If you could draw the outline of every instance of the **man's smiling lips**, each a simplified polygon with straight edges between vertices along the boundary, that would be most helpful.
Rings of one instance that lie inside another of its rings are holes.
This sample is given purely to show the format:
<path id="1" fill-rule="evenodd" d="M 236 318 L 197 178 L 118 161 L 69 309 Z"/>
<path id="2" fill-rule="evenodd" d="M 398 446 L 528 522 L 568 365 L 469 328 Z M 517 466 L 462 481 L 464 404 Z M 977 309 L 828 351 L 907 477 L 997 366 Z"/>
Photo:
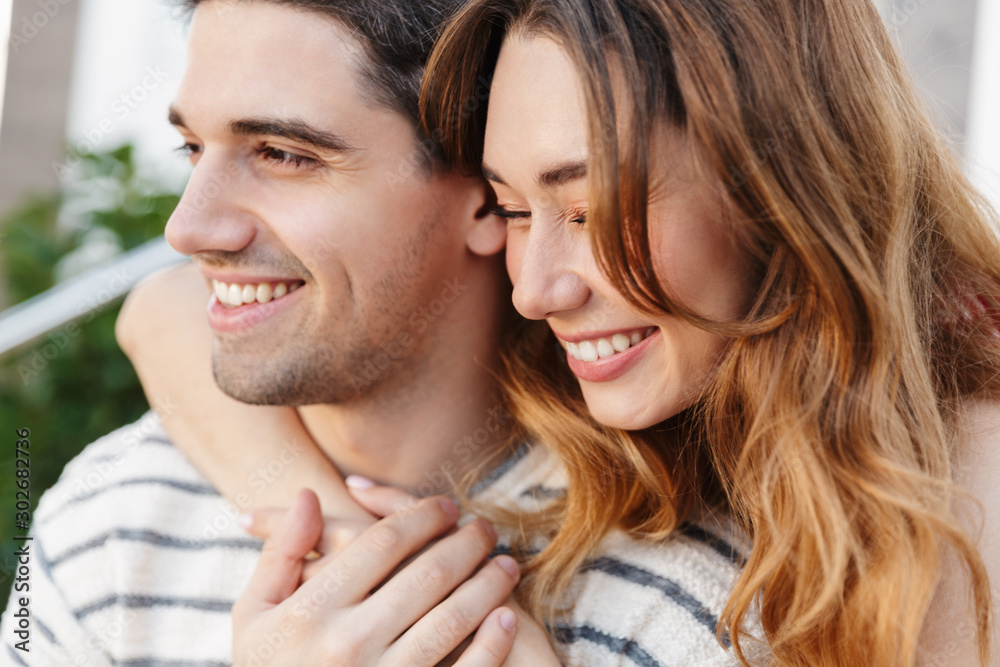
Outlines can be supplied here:
<path id="1" fill-rule="evenodd" d="M 293 292 L 304 284 L 301 280 L 249 282 L 242 283 L 234 282 L 228 282 L 212 279 L 211 281 L 214 293 L 218 301 L 225 307 L 234 308 L 255 303 L 264 304 L 280 299 Z"/>
<path id="2" fill-rule="evenodd" d="M 209 275 L 205 271 L 213 292 L 208 305 L 208 323 L 215 333 L 229 333 L 244 332 L 256 326 L 288 307 L 297 300 L 304 282 L 300 279 L 262 277 Z"/>

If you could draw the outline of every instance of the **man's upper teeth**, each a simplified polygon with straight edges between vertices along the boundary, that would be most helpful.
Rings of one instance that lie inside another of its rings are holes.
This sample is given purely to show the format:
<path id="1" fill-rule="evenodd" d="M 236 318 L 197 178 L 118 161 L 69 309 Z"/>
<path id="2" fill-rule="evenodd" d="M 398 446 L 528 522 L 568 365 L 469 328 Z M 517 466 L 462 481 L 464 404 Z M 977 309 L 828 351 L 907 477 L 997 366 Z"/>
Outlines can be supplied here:
<path id="1" fill-rule="evenodd" d="M 229 283 L 213 280 L 213 286 L 216 297 L 221 304 L 232 307 L 253 303 L 259 303 L 263 304 L 282 297 L 296 289 L 301 284 L 297 282 L 287 283 L 283 282 L 271 283 Z"/>
<path id="2" fill-rule="evenodd" d="M 636 345 L 649 336 L 655 331 L 655 327 L 651 327 L 643 331 L 635 331 L 630 334 L 619 333 L 606 337 L 583 341 L 578 343 L 566 342 L 565 345 L 569 355 L 578 360 L 589 362 L 594 362 L 600 359 L 608 358 L 618 353 L 627 351 L 630 347 Z"/>

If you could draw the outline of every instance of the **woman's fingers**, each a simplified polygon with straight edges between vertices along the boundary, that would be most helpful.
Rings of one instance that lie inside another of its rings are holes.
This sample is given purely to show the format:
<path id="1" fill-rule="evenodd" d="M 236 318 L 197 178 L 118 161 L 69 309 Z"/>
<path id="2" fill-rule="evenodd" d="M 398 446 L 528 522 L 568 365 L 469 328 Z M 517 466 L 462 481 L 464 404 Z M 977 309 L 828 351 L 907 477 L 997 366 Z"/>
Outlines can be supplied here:
<path id="1" fill-rule="evenodd" d="M 412 509 L 385 518 L 369 528 L 346 547 L 312 579 L 300 588 L 292 597 L 308 598 L 316 586 L 332 590 L 331 603 L 341 606 L 357 604 L 385 579 L 404 560 L 453 526 L 460 514 L 457 505 L 447 498 L 435 497 L 419 501 Z"/>
<path id="2" fill-rule="evenodd" d="M 456 530 L 459 509 L 453 501 L 440 497 L 413 501 L 407 494 L 373 489 L 371 496 L 384 505 L 403 502 L 410 507 L 386 517 L 357 536 L 339 552 L 307 564 L 303 558 L 316 546 L 332 551 L 332 546 L 317 545 L 324 526 L 316 496 L 302 491 L 280 522 L 275 512 L 257 512 L 251 532 L 271 533 L 249 586 L 233 608 L 234 629 L 246 631 L 264 611 L 286 622 L 290 613 L 302 627 L 339 626 L 346 634 L 339 636 L 335 652 L 343 658 L 359 650 L 384 652 L 385 664 L 426 665 L 457 664 L 462 667 L 499 666 L 512 654 L 517 620 L 509 596 L 521 575 L 514 559 L 501 555 L 480 568 L 497 541 L 492 526 L 479 518 Z M 304 567 L 320 568 L 317 576 L 298 587 Z M 325 531 L 331 535 L 351 522 L 327 521 Z"/>
<path id="3" fill-rule="evenodd" d="M 303 559 L 313 548 L 319 539 L 323 528 L 318 499 L 312 491 L 303 488 L 298 494 L 279 525 L 264 545 L 259 562 L 244 593 L 234 608 L 233 614 L 244 613 L 255 614 L 272 607 L 289 597 L 299 585 L 303 566 Z"/>
<path id="4" fill-rule="evenodd" d="M 319 540 L 313 547 L 313 551 L 306 559 L 305 567 L 302 574 L 302 580 L 307 581 L 320 571 L 335 556 L 373 524 L 376 520 L 337 519 L 324 517 L 322 534 Z M 257 510 L 241 516 L 241 525 L 249 534 L 266 539 L 277 529 L 286 514 L 286 510 L 268 508 Z"/>
<path id="5" fill-rule="evenodd" d="M 383 517 L 411 507 L 418 499 L 407 492 L 394 487 L 377 485 L 369 479 L 352 474 L 345 479 L 345 483 L 351 496 L 366 510 L 374 515 Z"/>
<path id="6" fill-rule="evenodd" d="M 349 544 L 359 537 L 369 528 L 374 525 L 374 521 L 343 521 L 326 519 L 323 534 L 313 553 L 307 558 L 302 575 L 303 581 L 307 581 L 323 570 Z"/>
<path id="7" fill-rule="evenodd" d="M 498 667 L 504 663 L 512 648 L 517 630 L 517 615 L 507 607 L 502 607 L 489 614 L 480 626 L 471 644 L 462 654 L 456 663 L 454 667 Z"/>
<path id="8" fill-rule="evenodd" d="M 499 556 L 488 563 L 451 593 L 445 600 L 426 613 L 392 645 L 391 654 L 393 664 L 436 664 L 448 655 L 478 628 L 483 625 L 489 614 L 505 601 L 521 576 L 516 561 L 508 556 Z M 512 639 L 513 633 L 503 626 L 491 627 L 483 631 L 478 643 L 474 640 L 463 655 L 476 646 L 475 652 L 490 655 L 494 652 L 501 653 L 499 662 L 486 662 L 481 664 L 500 664 L 510 647 L 506 643 L 508 633 Z M 511 619 L 503 617 L 509 624 Z"/>
<path id="9" fill-rule="evenodd" d="M 507 608 L 514 612 L 517 618 L 517 635 L 516 640 L 507 657 L 508 663 L 512 665 L 530 665 L 534 667 L 561 667 L 561 663 L 554 653 L 548 634 L 513 598 L 509 598 L 502 603 Z"/>
<path id="10" fill-rule="evenodd" d="M 252 535 L 267 540 L 280 525 L 288 510 L 276 508 L 266 508 L 264 509 L 259 509 L 240 515 L 239 522 L 242 528 L 248 533 Z"/>
<path id="11" fill-rule="evenodd" d="M 496 533 L 488 522 L 478 519 L 467 524 L 454 533 L 438 541 L 398 572 L 371 596 L 367 604 L 368 608 L 376 610 L 379 616 L 371 619 L 373 623 L 398 625 L 400 633 L 417 621 L 473 574 L 488 556 L 496 542 Z"/>

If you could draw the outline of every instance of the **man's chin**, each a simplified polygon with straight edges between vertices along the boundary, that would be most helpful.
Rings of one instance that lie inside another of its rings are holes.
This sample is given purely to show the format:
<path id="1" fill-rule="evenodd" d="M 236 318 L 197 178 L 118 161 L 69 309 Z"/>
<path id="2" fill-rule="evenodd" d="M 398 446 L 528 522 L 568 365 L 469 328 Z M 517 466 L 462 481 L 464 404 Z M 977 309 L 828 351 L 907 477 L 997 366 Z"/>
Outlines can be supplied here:
<path id="1" fill-rule="evenodd" d="M 265 387 L 259 382 L 236 382 L 216 376 L 216 382 L 222 392 L 233 399 L 246 404 L 265 406 L 286 406 L 299 405 L 291 394 L 273 386 Z"/>
<path id="2" fill-rule="evenodd" d="M 236 364 L 222 362 L 217 358 L 213 358 L 213 374 L 217 385 L 221 391 L 231 398 L 246 404 L 267 406 L 298 405 L 302 386 L 301 382 L 292 377 L 293 373 L 284 373 L 277 377 L 270 373 L 249 373 L 245 364 L 238 368 Z"/>
<path id="3" fill-rule="evenodd" d="M 253 373 L 248 373 L 245 366 L 221 363 L 217 359 L 213 361 L 213 372 L 216 383 L 222 392 L 235 400 L 246 404 L 265 406 L 301 406 L 347 402 L 357 396 L 353 393 L 348 396 L 339 396 L 334 382 L 315 377 L 315 373 L 300 371 L 288 366 L 278 369 L 256 368 Z"/>

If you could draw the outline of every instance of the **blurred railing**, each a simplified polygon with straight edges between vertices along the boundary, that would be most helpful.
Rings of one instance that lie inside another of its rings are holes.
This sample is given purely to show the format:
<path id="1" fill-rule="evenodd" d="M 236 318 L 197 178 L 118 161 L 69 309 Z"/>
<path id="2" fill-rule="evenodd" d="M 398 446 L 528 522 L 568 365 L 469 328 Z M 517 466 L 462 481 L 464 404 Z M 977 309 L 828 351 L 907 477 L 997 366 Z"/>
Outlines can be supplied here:
<path id="1" fill-rule="evenodd" d="M 111 261 L 64 282 L 22 303 L 0 312 L 0 356 L 58 327 L 101 310 L 110 303 L 120 298 L 143 278 L 157 271 L 182 263 L 188 259 L 171 248 L 161 236 L 120 255 Z"/>

